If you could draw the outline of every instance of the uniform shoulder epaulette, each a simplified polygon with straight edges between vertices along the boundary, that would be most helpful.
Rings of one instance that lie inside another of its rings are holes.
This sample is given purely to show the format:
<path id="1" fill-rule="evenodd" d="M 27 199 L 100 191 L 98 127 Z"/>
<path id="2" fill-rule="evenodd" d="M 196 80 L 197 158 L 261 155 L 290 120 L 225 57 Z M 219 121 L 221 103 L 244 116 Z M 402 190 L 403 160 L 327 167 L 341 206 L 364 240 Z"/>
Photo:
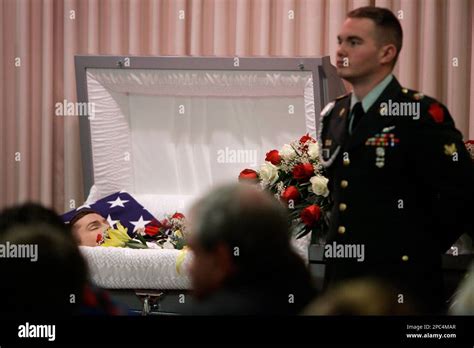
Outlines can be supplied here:
<path id="1" fill-rule="evenodd" d="M 422 106 L 422 111 L 420 116 L 424 119 L 430 120 L 436 123 L 444 123 L 446 114 L 445 108 L 442 104 L 435 99 L 431 97 L 425 95 L 419 91 L 402 88 L 402 93 L 410 99 L 415 101 L 419 101 Z"/>
<path id="2" fill-rule="evenodd" d="M 422 93 L 418 91 L 405 88 L 402 88 L 402 93 L 407 96 L 407 97 L 416 101 L 419 101 L 424 99 L 425 97 L 426 96 Z"/>
<path id="3" fill-rule="evenodd" d="M 337 97 L 335 100 L 336 101 L 338 101 L 350 95 L 350 91 L 349 93 L 346 93 Z"/>
<path id="4" fill-rule="evenodd" d="M 350 95 L 350 93 L 346 93 L 346 94 L 340 96 L 336 98 L 332 101 L 325 105 L 320 114 L 322 118 L 326 116 L 329 115 L 329 114 L 335 106 L 337 102 Z"/>

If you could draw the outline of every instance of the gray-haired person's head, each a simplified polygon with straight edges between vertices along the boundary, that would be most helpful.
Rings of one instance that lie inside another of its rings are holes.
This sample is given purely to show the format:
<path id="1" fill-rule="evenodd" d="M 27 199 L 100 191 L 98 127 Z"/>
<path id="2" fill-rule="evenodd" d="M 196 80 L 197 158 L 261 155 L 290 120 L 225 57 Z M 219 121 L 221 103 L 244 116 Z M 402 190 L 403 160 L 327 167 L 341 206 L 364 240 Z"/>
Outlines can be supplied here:
<path id="1" fill-rule="evenodd" d="M 218 187 L 196 203 L 193 209 L 196 223 L 194 231 L 197 239 L 203 248 L 210 250 L 222 241 L 226 243 L 242 256 L 260 256 L 263 249 L 270 249 L 265 253 L 278 252 L 289 249 L 290 235 L 287 212 L 284 206 L 269 194 L 253 186 L 245 184 L 236 184 Z"/>
<path id="2" fill-rule="evenodd" d="M 246 283 L 271 287 L 275 281 L 296 276 L 309 277 L 303 261 L 294 251 L 290 243 L 290 234 L 287 211 L 285 207 L 269 193 L 261 190 L 257 187 L 246 184 L 234 184 L 217 187 L 194 204 L 190 216 L 191 241 L 190 246 L 194 253 L 194 260 L 190 270 L 194 288 L 198 294 L 204 295 L 221 286 L 230 282 L 242 284 Z"/>

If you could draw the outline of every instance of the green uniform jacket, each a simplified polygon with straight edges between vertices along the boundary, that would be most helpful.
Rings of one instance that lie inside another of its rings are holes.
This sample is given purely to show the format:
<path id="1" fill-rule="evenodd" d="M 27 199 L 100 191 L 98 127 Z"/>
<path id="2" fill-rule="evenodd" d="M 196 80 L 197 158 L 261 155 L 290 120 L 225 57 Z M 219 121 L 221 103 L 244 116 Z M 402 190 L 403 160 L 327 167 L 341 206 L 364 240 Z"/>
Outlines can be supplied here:
<path id="1" fill-rule="evenodd" d="M 363 117 L 351 135 L 347 131 L 351 98 L 350 94 L 338 98 L 323 110 L 319 138 L 321 157 L 329 179 L 329 187 L 334 205 L 331 213 L 329 234 L 325 250 L 326 260 L 326 279 L 329 286 L 350 278 L 370 276 L 387 279 L 400 288 L 405 298 L 420 303 L 423 311 L 436 312 L 440 310 L 443 293 L 442 282 L 441 255 L 465 232 L 472 234 L 474 215 L 474 166 L 463 142 L 461 133 L 457 130 L 447 108 L 432 98 L 401 87 L 394 77 L 377 100 Z M 357 245 L 364 245 L 364 260 L 349 256 Z"/>

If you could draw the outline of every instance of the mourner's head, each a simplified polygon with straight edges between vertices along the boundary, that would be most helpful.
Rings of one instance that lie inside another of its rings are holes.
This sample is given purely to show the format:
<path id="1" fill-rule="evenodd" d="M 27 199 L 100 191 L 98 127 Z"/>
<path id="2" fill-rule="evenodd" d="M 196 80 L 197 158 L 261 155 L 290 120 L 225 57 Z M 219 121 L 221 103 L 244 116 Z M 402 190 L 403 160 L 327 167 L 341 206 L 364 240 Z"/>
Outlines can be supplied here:
<path id="1" fill-rule="evenodd" d="M 338 75 L 353 84 L 362 82 L 386 75 L 392 71 L 402 47 L 403 35 L 402 29 L 400 23 L 394 14 L 389 9 L 374 7 L 361 7 L 349 12 L 337 37 L 339 45 L 337 52 L 337 71 Z"/>
<path id="2" fill-rule="evenodd" d="M 69 228 L 54 211 L 33 203 L 27 203 L 22 205 L 8 208 L 0 213 L 0 275 L 2 282 L 0 289 L 1 312 L 16 315 L 43 315 L 47 313 L 75 313 L 82 300 L 84 286 L 87 276 L 87 268 Z"/>
<path id="3" fill-rule="evenodd" d="M 223 287 L 248 284 L 259 286 L 264 283 L 269 286 L 275 281 L 280 282 L 280 288 L 285 288 L 285 281 L 297 275 L 298 281 L 289 280 L 297 287 L 300 280 L 309 276 L 302 260 L 293 250 L 290 244 L 290 235 L 286 208 L 271 195 L 247 184 L 236 184 L 216 188 L 196 203 L 191 210 L 189 217 L 190 237 L 189 245 L 194 254 L 193 262 L 190 268 L 190 275 L 196 296 L 202 298 Z"/>
<path id="4" fill-rule="evenodd" d="M 374 316 L 397 315 L 413 315 L 418 313 L 413 303 L 405 296 L 403 302 L 399 302 L 401 291 L 385 280 L 374 278 L 364 277 L 366 278 L 356 278 L 342 282 L 335 286 L 331 287 L 321 296 L 317 298 L 304 310 L 303 315 L 333 315 L 354 316 L 369 315 Z"/>
<path id="5" fill-rule="evenodd" d="M 41 223 L 47 224 L 55 227 L 67 234 L 70 234 L 70 230 L 69 226 L 65 225 L 62 220 L 54 211 L 36 203 L 28 202 L 20 205 L 7 208 L 0 212 L 0 234 L 12 227 L 20 225 L 40 224 Z"/>
<path id="6" fill-rule="evenodd" d="M 106 219 L 95 211 L 90 209 L 80 210 L 71 220 L 70 223 L 73 233 L 80 246 L 97 246 L 97 239 L 99 234 L 101 234 L 110 227 Z"/>
<path id="7" fill-rule="evenodd" d="M 84 287 L 87 281 L 87 266 L 72 236 L 63 232 L 59 227 L 44 223 L 35 224 L 20 224 L 10 228 L 0 236 L 0 242 L 5 257 L 0 261 L 0 275 L 2 279 L 0 298 L 2 312 L 14 315 L 25 315 L 70 314 L 77 313 L 82 302 Z"/>

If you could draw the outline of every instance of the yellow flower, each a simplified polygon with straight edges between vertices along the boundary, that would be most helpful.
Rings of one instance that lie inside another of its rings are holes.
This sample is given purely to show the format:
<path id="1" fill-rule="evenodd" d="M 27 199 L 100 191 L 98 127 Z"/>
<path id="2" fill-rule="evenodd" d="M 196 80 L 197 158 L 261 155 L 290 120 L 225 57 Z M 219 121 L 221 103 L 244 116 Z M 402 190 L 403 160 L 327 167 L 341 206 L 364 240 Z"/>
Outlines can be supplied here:
<path id="1" fill-rule="evenodd" d="M 177 257 L 176 260 L 176 272 L 179 274 L 181 274 L 181 269 L 186 257 L 187 251 L 188 251 L 186 245 L 180 252 Z"/>
<path id="2" fill-rule="evenodd" d="M 100 245 L 102 246 L 107 247 L 123 247 L 127 241 L 131 240 L 127 233 L 127 228 L 123 227 L 120 223 L 117 223 L 117 228 L 115 229 L 111 228 L 107 230 L 107 236 L 104 241 L 104 243 Z"/>
<path id="3" fill-rule="evenodd" d="M 181 231 L 180 230 L 176 230 L 174 233 L 175 236 L 179 238 L 183 238 L 183 235 Z"/>

